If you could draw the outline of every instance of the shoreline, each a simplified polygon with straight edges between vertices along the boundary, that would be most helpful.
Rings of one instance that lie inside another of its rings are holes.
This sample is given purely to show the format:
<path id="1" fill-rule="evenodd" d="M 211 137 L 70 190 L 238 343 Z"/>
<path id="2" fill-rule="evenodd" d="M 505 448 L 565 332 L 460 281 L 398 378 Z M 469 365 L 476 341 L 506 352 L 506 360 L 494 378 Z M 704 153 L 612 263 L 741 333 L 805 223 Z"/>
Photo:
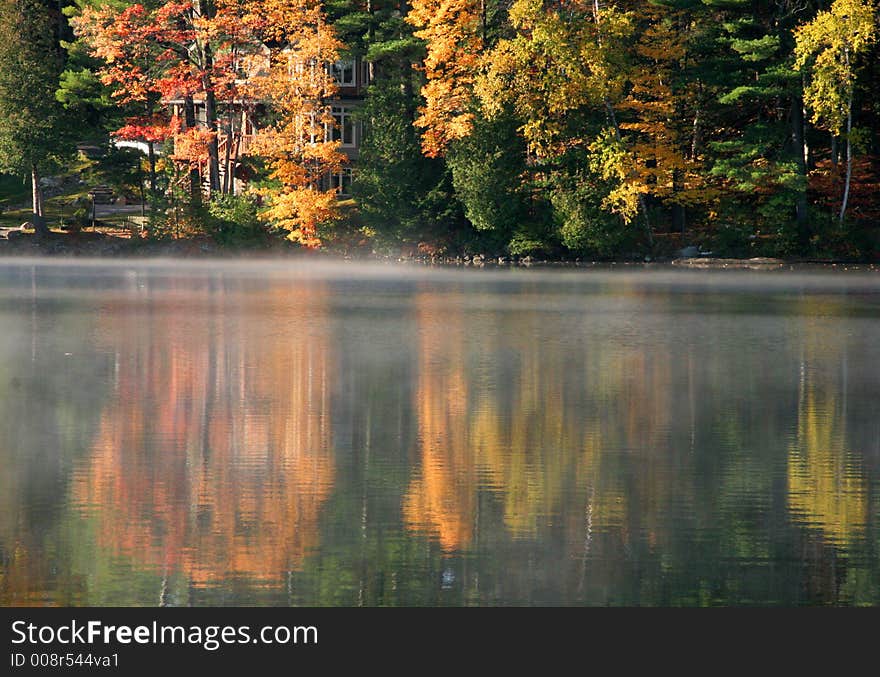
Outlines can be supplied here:
<path id="1" fill-rule="evenodd" d="M 323 259 L 337 261 L 374 262 L 389 264 L 416 264 L 432 266 L 471 268 L 571 268 L 668 266 L 684 269 L 735 269 L 769 271 L 789 268 L 850 269 L 880 272 L 880 262 L 796 258 L 788 259 L 764 257 L 740 258 L 705 257 L 660 257 L 600 260 L 580 259 L 544 259 L 528 256 L 522 257 L 475 255 L 441 256 L 419 255 L 385 255 L 373 253 L 351 253 L 329 250 L 306 252 L 281 240 L 268 242 L 264 244 L 222 245 L 207 236 L 155 241 L 140 240 L 99 232 L 82 232 L 74 234 L 52 232 L 47 239 L 37 240 L 33 233 L 10 229 L 0 229 L 0 259 L 32 258 L 134 260 L 156 259 L 209 260 L 248 260 Z"/>

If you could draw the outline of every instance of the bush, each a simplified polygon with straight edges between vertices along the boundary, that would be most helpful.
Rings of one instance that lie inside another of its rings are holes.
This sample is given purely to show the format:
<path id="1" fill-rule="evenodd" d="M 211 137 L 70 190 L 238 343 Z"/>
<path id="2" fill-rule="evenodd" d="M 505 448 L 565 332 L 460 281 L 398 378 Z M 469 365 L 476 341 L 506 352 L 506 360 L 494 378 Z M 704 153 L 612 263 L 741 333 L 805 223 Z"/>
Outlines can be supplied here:
<path id="1" fill-rule="evenodd" d="M 575 176 L 569 181 L 562 181 L 551 194 L 551 198 L 559 236 L 564 246 L 572 253 L 603 258 L 611 258 L 633 248 L 637 240 L 638 224 L 624 225 L 619 218 L 602 210 L 600 206 L 604 196 L 601 188 L 592 177 Z"/>
<path id="2" fill-rule="evenodd" d="M 264 225 L 258 217 L 258 206 L 256 201 L 251 195 L 223 195 L 213 199 L 208 205 L 205 217 L 205 231 L 221 244 L 235 244 L 250 243 L 265 239 L 267 233 Z"/>

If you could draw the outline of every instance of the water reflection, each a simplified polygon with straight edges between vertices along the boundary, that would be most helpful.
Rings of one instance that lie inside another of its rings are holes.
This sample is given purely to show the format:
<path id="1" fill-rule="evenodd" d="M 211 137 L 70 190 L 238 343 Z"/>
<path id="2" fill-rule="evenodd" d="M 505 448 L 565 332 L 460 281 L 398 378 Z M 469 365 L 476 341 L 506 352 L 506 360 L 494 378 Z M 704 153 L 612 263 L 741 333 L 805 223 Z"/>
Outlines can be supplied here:
<path id="1" fill-rule="evenodd" d="M 862 278 L 850 292 L 839 277 L 826 289 L 759 275 L 741 288 L 711 276 L 678 286 L 662 275 L 520 277 L 403 275 L 396 278 L 235 269 L 68 269 L 36 266 L 0 270 L 0 389 L 6 414 L 0 421 L 0 604 L 728 604 L 879 603 L 880 594 L 877 394 L 880 390 L 880 298 Z"/>
<path id="2" fill-rule="evenodd" d="M 126 309 L 101 308 L 101 347 L 113 351 L 116 372 L 90 458 L 76 472 L 71 487 L 71 504 L 82 518 L 91 521 L 102 556 L 128 557 L 136 567 L 153 569 L 165 576 L 182 573 L 195 588 L 238 577 L 267 582 L 283 580 L 286 573 L 301 566 L 304 557 L 319 544 L 318 521 L 320 510 L 332 489 L 334 470 L 330 423 L 331 343 L 322 305 L 325 292 L 319 288 L 268 290 L 256 297 L 240 298 L 233 289 L 228 302 L 221 282 L 198 287 L 173 285 Z M 172 299 L 177 293 L 185 297 L 189 309 L 183 313 L 154 302 Z M 251 316 L 246 304 L 259 303 L 260 313 Z M 231 321 L 245 313 L 244 321 Z"/>
<path id="3" fill-rule="evenodd" d="M 788 488 L 790 508 L 794 519 L 815 530 L 828 542 L 845 550 L 864 537 L 869 515 L 869 488 L 860 455 L 852 452 L 846 431 L 848 388 L 844 382 L 848 377 L 848 354 L 830 356 L 822 354 L 834 345 L 830 339 L 836 330 L 828 320 L 813 319 L 803 347 L 804 352 L 800 382 L 797 435 L 789 450 Z"/>

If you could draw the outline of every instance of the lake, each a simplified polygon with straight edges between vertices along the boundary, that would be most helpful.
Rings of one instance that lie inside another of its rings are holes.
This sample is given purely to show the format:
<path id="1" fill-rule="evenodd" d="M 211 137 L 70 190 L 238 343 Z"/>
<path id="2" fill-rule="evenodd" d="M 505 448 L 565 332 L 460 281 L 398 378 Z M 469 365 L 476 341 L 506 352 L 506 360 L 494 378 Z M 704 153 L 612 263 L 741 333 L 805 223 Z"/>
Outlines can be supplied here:
<path id="1" fill-rule="evenodd" d="M 705 271 L 624 267 L 554 270 L 474 270 L 319 262 L 84 262 L 4 260 L 0 269 L 0 605 L 420 605 L 729 605 L 880 604 L 880 273 L 838 271 Z"/>

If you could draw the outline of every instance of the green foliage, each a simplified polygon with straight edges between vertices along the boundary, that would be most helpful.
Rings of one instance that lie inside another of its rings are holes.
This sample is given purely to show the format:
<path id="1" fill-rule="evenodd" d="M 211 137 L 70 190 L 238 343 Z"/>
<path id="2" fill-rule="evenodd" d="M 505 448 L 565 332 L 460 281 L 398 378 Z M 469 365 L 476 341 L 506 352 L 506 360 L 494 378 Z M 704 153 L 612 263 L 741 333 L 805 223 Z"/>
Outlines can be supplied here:
<path id="1" fill-rule="evenodd" d="M 111 146 L 101 157 L 91 163 L 84 173 L 86 181 L 91 185 L 104 185 L 110 187 L 118 195 L 124 195 L 130 198 L 141 196 L 142 183 L 145 179 L 145 173 L 142 165 L 143 157 L 141 153 L 134 149 L 128 148 L 116 148 Z"/>
<path id="2" fill-rule="evenodd" d="M 419 241 L 429 237 L 444 239 L 461 220 L 460 207 L 451 194 L 447 172 L 441 160 L 425 158 L 420 154 L 418 136 L 412 124 L 412 119 L 415 103 L 398 84 L 387 82 L 370 86 L 362 114 L 365 130 L 352 188 L 363 223 L 375 232 L 381 242 Z"/>
<path id="3" fill-rule="evenodd" d="M 265 225 L 258 217 L 258 204 L 253 195 L 222 195 L 215 198 L 207 205 L 206 224 L 206 231 L 216 239 L 219 243 L 229 245 L 246 244 L 264 240 L 267 234 Z"/>
<path id="4" fill-rule="evenodd" d="M 65 128 L 55 94 L 61 67 L 61 55 L 54 39 L 51 21 L 44 3 L 39 0 L 0 0 L 0 171 L 22 175 L 29 174 L 34 165 L 40 170 L 55 166 L 58 160 L 70 152 L 69 128 Z"/>
<path id="5" fill-rule="evenodd" d="M 602 258 L 607 258 L 624 253 L 634 245 L 636 240 L 634 226 L 622 227 L 621 220 L 600 207 L 606 198 L 596 177 L 588 174 L 575 174 L 559 180 L 552 193 L 551 198 L 560 239 L 563 245 L 572 252 Z"/>
<path id="6" fill-rule="evenodd" d="M 30 196 L 30 189 L 27 182 L 22 177 L 5 174 L 0 174 L 0 214 L 5 207 L 17 205 L 27 200 Z"/>
<path id="7" fill-rule="evenodd" d="M 530 219 L 528 198 L 523 189 L 523 176 L 526 171 L 525 160 L 526 154 L 525 143 L 516 133 L 516 122 L 511 115 L 497 117 L 491 121 L 481 118 L 476 119 L 470 136 L 452 145 L 447 155 L 447 161 L 452 173 L 454 188 L 464 207 L 465 216 L 478 231 L 493 231 L 504 238 Z"/>

